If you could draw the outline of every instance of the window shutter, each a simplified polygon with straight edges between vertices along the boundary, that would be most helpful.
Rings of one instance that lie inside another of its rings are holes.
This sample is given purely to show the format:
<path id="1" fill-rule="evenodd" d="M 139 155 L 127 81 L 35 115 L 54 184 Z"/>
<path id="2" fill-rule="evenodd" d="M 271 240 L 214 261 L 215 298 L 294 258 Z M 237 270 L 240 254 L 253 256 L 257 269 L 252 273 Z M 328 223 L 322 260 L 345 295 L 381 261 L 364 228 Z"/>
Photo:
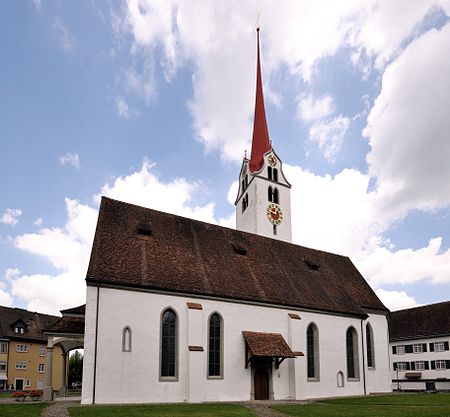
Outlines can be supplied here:
<path id="1" fill-rule="evenodd" d="M 429 343 L 430 351 L 430 352 L 434 352 L 434 343 Z"/>
<path id="2" fill-rule="evenodd" d="M 396 354 L 397 352 L 397 350 L 396 346 L 392 346 L 392 350 L 393 354 Z"/>
<path id="3" fill-rule="evenodd" d="M 433 371 L 436 367 L 435 365 L 435 361 L 431 361 L 431 369 L 433 369 Z"/>
<path id="4" fill-rule="evenodd" d="M 427 344 L 425 343 L 422 344 L 423 350 L 423 352 L 427 352 Z"/>
<path id="5" fill-rule="evenodd" d="M 444 341 L 444 348 L 446 351 L 449 350 L 449 342 L 448 341 Z"/>
<path id="6" fill-rule="evenodd" d="M 410 364 L 410 368 L 411 370 L 415 370 L 415 362 L 411 362 Z"/>
<path id="7" fill-rule="evenodd" d="M 450 360 L 447 360 L 445 361 L 446 365 L 446 369 L 450 369 Z"/>
<path id="8" fill-rule="evenodd" d="M 424 361 L 425 369 L 425 370 L 429 370 L 429 362 L 428 361 Z"/>
<path id="9" fill-rule="evenodd" d="M 410 370 L 410 363 L 408 362 L 406 362 L 406 370 Z"/>
<path id="10" fill-rule="evenodd" d="M 413 346 L 411 345 L 406 345 L 405 348 L 405 352 L 408 353 L 413 353 Z"/>

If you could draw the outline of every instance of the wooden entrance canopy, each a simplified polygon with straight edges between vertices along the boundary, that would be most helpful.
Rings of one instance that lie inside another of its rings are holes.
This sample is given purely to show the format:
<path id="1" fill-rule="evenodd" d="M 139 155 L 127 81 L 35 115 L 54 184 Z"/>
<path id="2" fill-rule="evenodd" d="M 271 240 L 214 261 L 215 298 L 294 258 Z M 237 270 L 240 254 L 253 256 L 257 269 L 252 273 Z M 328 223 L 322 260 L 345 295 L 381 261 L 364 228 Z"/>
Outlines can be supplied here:
<path id="1" fill-rule="evenodd" d="M 275 368 L 278 369 L 280 364 L 287 358 L 294 358 L 297 356 L 303 356 L 302 352 L 293 352 L 288 345 L 281 334 L 277 333 L 266 333 L 262 332 L 242 331 L 245 342 L 245 367 L 246 369 L 253 358 L 275 358 Z"/>

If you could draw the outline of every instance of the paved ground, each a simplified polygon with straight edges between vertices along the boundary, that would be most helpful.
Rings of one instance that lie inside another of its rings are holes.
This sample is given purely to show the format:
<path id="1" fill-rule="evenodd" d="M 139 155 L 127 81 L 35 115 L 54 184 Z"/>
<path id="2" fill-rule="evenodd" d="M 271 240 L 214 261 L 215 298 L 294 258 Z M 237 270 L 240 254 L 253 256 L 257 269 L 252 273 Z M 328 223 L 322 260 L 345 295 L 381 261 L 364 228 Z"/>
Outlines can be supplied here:
<path id="1" fill-rule="evenodd" d="M 241 403 L 244 407 L 248 408 L 254 412 L 258 417 L 287 417 L 286 414 L 273 410 L 269 408 L 271 404 L 271 403 L 266 401 L 262 402 L 258 401 L 254 401 L 250 402 Z"/>

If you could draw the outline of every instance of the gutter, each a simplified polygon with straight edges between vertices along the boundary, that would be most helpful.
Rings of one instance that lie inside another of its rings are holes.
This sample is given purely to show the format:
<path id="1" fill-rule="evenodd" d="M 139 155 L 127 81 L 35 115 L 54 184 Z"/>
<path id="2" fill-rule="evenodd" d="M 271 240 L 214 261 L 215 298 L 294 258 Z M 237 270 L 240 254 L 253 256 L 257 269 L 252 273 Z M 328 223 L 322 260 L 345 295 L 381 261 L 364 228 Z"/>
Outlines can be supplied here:
<path id="1" fill-rule="evenodd" d="M 364 395 L 367 395 L 366 382 L 366 376 L 365 363 L 365 359 L 364 352 L 365 354 L 364 343 L 364 339 L 363 324 L 363 320 L 365 319 L 361 319 L 361 330 L 362 348 L 362 356 L 363 374 L 363 381 L 364 391 Z"/>
<path id="2" fill-rule="evenodd" d="M 93 386 L 92 403 L 95 404 L 96 389 L 97 369 L 97 362 L 98 340 L 98 329 L 99 307 L 99 294 L 100 286 L 98 282 L 97 284 L 97 292 L 96 311 L 95 332 L 95 337 L 94 358 L 94 363 L 93 382 Z"/>

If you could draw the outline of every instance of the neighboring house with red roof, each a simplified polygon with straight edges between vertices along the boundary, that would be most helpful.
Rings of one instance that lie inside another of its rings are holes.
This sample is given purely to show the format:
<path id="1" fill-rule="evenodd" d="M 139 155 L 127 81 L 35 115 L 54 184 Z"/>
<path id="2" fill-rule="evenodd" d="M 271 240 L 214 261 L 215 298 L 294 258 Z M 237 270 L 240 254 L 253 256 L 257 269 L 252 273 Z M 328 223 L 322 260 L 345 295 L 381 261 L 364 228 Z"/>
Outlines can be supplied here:
<path id="1" fill-rule="evenodd" d="M 392 380 L 393 389 L 398 390 L 450 390 L 450 351 L 449 347 L 450 337 L 450 301 L 392 312 L 389 318 Z"/>
<path id="2" fill-rule="evenodd" d="M 8 389 L 19 390 L 26 390 L 43 389 L 47 375 L 47 338 L 43 332 L 44 328 L 57 322 L 59 317 L 28 311 L 24 309 L 0 306 L 0 391 Z M 61 352 L 58 348 L 54 353 L 55 356 L 53 370 L 54 389 L 59 389 L 61 384 L 62 364 Z"/>
<path id="3" fill-rule="evenodd" d="M 283 174 L 281 160 L 274 151 L 269 137 L 265 115 L 258 46 L 257 81 L 254 129 L 251 158 L 245 158 L 239 176 L 240 187 L 236 201 L 237 230 L 222 227 L 102 197 L 86 282 L 87 286 L 82 403 L 125 403 L 231 401 L 274 399 L 281 400 L 354 395 L 391 391 L 388 342 L 387 310 L 348 257 L 291 244 L 290 185 Z"/>

